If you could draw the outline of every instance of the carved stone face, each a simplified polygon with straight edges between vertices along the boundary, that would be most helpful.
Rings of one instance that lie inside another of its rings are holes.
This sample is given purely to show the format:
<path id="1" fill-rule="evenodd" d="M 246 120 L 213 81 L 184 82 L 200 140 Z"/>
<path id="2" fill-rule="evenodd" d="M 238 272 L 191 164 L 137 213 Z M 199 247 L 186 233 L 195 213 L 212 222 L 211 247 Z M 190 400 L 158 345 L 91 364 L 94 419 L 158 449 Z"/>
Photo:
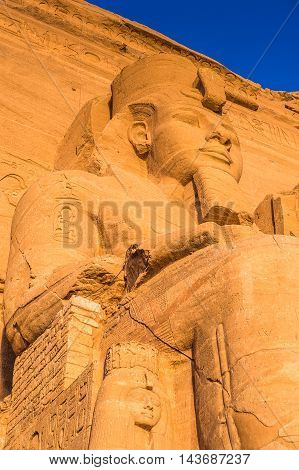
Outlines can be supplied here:
<path id="1" fill-rule="evenodd" d="M 227 117 L 218 115 L 202 107 L 196 99 L 186 97 L 184 101 L 159 107 L 153 128 L 153 134 L 152 138 L 153 146 L 151 153 L 153 172 L 163 174 L 174 177 L 184 184 L 189 181 L 192 175 L 203 167 L 208 167 L 220 170 L 230 174 L 235 180 L 239 181 L 242 171 L 242 158 L 238 139 Z"/>
<path id="2" fill-rule="evenodd" d="M 129 131 L 129 138 L 140 158 L 147 158 L 149 172 L 157 177 L 164 175 L 172 177 L 184 184 L 188 183 L 194 173 L 204 167 L 208 167 L 228 173 L 238 182 L 242 172 L 242 159 L 238 137 L 235 132 L 228 117 L 217 114 L 201 105 L 201 94 L 195 89 L 183 89 L 173 91 L 173 99 L 166 100 L 162 94 L 153 97 L 154 106 L 140 103 L 131 106 L 135 111 L 136 115 Z M 150 119 L 141 116 L 152 113 Z M 151 102 L 150 95 L 147 102 L 143 97 L 145 103 Z"/>
<path id="3" fill-rule="evenodd" d="M 154 427 L 158 422 L 161 416 L 161 405 L 160 400 L 157 394 L 150 390 L 141 388 L 137 388 L 130 391 L 127 398 L 129 407 L 134 420 L 135 424 L 141 427 L 150 428 Z"/>

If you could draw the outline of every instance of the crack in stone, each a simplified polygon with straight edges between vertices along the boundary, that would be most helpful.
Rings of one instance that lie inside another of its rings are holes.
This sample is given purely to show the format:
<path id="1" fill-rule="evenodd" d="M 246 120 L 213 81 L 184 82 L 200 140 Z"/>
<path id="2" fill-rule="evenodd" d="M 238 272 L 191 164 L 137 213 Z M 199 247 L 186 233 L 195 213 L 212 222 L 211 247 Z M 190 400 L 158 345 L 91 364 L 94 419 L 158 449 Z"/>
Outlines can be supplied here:
<path id="1" fill-rule="evenodd" d="M 243 410 L 239 410 L 233 406 L 231 405 L 230 404 L 230 408 L 235 412 L 239 414 L 248 414 L 254 416 L 257 420 L 258 421 L 265 427 L 271 428 L 272 426 L 265 424 L 256 414 L 251 411 Z"/>
<path id="2" fill-rule="evenodd" d="M 193 367 L 195 372 L 200 376 L 200 375 L 204 375 L 202 371 L 199 370 L 193 358 L 188 355 L 182 351 L 178 348 L 170 344 L 164 340 L 154 333 L 154 332 L 146 323 L 141 321 L 137 319 L 131 314 L 130 309 L 128 309 L 127 312 L 132 320 L 139 324 L 140 325 L 144 326 L 155 338 L 163 344 L 174 351 L 182 355 L 191 361 Z M 224 392 L 228 394 L 229 399 L 231 396 L 229 392 L 225 387 L 222 380 L 220 379 L 213 379 L 209 377 L 204 376 L 204 378 L 208 381 L 212 383 L 215 383 L 221 386 Z M 226 407 L 226 409 L 227 409 L 231 407 Z"/>
<path id="3" fill-rule="evenodd" d="M 211 383 L 215 384 L 215 383 L 220 385 L 223 389 L 224 388 L 223 385 L 223 384 L 220 379 L 213 379 L 209 377 L 205 377 L 205 380 Z M 198 373 L 197 369 L 196 372 Z"/>
<path id="4" fill-rule="evenodd" d="M 18 246 L 18 248 L 23 257 L 25 262 L 29 269 L 30 277 L 30 279 L 34 279 L 35 278 L 32 273 L 32 268 L 26 256 L 24 251 L 21 248 L 19 240 L 15 236 L 15 240 Z M 30 282 L 29 284 L 29 289 L 30 287 Z"/>
<path id="5" fill-rule="evenodd" d="M 235 363 L 231 366 L 230 366 L 229 370 L 232 370 L 238 363 L 240 361 L 244 358 L 247 357 L 254 355 L 260 352 L 267 352 L 283 350 L 287 351 L 292 352 L 295 354 L 299 354 L 299 351 L 295 351 L 292 349 L 287 348 L 283 347 L 279 347 L 277 348 L 263 348 L 258 350 L 244 355 L 237 359 Z"/>
<path id="6" fill-rule="evenodd" d="M 281 250 L 281 247 L 277 241 L 274 234 L 273 236 L 272 234 L 272 237 L 279 249 Z"/>
<path id="7" fill-rule="evenodd" d="M 182 355 L 190 360 L 193 364 L 194 366 L 194 362 L 193 358 L 188 355 L 182 351 L 178 348 L 174 346 L 173 346 L 161 338 L 157 335 L 155 333 L 147 324 L 139 320 L 132 316 L 132 315 L 129 308 L 127 311 L 127 312 L 132 320 L 139 324 L 140 325 L 144 326 L 155 338 L 163 344 L 171 349 L 176 352 Z"/>

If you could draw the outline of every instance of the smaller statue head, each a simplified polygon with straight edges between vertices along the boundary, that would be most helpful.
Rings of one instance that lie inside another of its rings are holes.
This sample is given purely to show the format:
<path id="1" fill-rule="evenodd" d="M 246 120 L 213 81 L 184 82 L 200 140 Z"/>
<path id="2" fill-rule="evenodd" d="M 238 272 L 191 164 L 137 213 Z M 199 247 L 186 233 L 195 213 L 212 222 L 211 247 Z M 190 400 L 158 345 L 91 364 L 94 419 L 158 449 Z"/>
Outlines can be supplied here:
<path id="1" fill-rule="evenodd" d="M 143 449 L 150 448 L 152 439 L 151 432 L 160 421 L 162 416 L 162 406 L 160 395 L 161 386 L 158 377 L 158 350 L 148 345 L 135 342 L 113 344 L 108 350 L 105 363 L 104 380 L 99 393 L 96 405 L 92 429 L 91 444 L 91 449 L 134 449 L 138 448 Z"/>
<path id="2" fill-rule="evenodd" d="M 158 363 L 157 350 L 150 346 L 143 344 L 134 342 L 115 344 L 108 350 L 105 363 L 105 375 L 113 374 L 115 378 L 127 375 L 129 379 L 127 383 L 128 389 L 124 397 L 127 409 L 134 421 L 134 424 L 149 430 L 157 424 L 161 416 L 161 404 L 159 396 L 157 393 L 157 381 Z"/>
<path id="3" fill-rule="evenodd" d="M 150 430 L 158 423 L 161 416 L 161 405 L 159 396 L 154 392 L 148 388 L 135 388 L 128 393 L 127 398 L 128 405 L 130 409 L 135 425 L 139 426 L 145 429 Z"/>

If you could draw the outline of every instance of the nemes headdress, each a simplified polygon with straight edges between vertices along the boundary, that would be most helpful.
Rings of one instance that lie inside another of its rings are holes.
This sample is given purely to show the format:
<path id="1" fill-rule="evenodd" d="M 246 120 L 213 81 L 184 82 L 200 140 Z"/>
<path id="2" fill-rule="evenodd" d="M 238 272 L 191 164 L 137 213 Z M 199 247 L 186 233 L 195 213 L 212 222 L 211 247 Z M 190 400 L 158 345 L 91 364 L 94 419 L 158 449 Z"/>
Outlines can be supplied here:
<path id="1" fill-rule="evenodd" d="M 127 106 L 135 103 L 144 102 L 153 95 L 165 95 L 165 101 L 169 101 L 168 91 L 173 90 L 180 91 L 187 90 L 195 92 L 200 98 L 203 106 L 215 112 L 220 113 L 226 100 L 223 81 L 218 73 L 214 72 L 209 68 L 196 65 L 189 59 L 176 54 L 162 53 L 140 59 L 122 70 L 112 83 L 112 93 L 104 97 L 94 98 L 85 104 L 70 127 L 59 148 L 54 167 L 59 170 L 70 169 L 86 169 L 86 158 L 78 156 L 74 162 L 77 147 L 81 146 L 82 132 L 91 136 L 93 140 L 97 141 L 109 122 L 117 113 L 122 111 Z M 87 170 L 93 172 L 97 171 L 93 168 Z"/>
<path id="2" fill-rule="evenodd" d="M 137 101 L 145 97 L 171 87 L 178 89 L 196 89 L 200 88 L 203 94 L 202 105 L 217 113 L 221 112 L 226 100 L 223 80 L 217 72 L 208 67 L 204 67 L 200 65 L 195 65 L 190 59 L 174 54 L 161 53 L 156 55 L 150 56 L 139 60 L 133 64 L 125 67 L 115 79 L 112 84 L 112 115 L 122 110 L 124 106 Z"/>
<path id="3" fill-rule="evenodd" d="M 197 69 L 191 61 L 183 57 L 176 55 L 162 53 L 160 54 L 144 58 L 139 60 L 133 64 L 125 67 L 112 83 L 113 108 L 113 115 L 118 112 L 125 106 L 146 96 L 156 93 L 163 87 L 162 90 L 175 86 L 181 88 L 189 87 L 193 88 L 198 80 L 197 75 Z"/>

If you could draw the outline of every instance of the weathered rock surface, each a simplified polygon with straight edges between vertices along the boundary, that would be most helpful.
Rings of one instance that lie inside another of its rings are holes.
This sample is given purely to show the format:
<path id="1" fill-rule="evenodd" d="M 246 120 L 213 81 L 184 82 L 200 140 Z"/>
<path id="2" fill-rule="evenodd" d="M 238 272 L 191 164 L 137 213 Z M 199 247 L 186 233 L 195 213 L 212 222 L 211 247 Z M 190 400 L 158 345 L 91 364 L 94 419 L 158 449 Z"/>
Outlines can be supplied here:
<path id="1" fill-rule="evenodd" d="M 0 448 L 15 449 L 297 449 L 299 433 L 298 318 L 298 265 L 299 93 L 273 92 L 233 73 L 216 61 L 182 46 L 148 28 L 78 0 L 9 0 L 0 10 L 1 72 L 0 120 L 2 131 L 0 150 L 0 314 Z"/>

